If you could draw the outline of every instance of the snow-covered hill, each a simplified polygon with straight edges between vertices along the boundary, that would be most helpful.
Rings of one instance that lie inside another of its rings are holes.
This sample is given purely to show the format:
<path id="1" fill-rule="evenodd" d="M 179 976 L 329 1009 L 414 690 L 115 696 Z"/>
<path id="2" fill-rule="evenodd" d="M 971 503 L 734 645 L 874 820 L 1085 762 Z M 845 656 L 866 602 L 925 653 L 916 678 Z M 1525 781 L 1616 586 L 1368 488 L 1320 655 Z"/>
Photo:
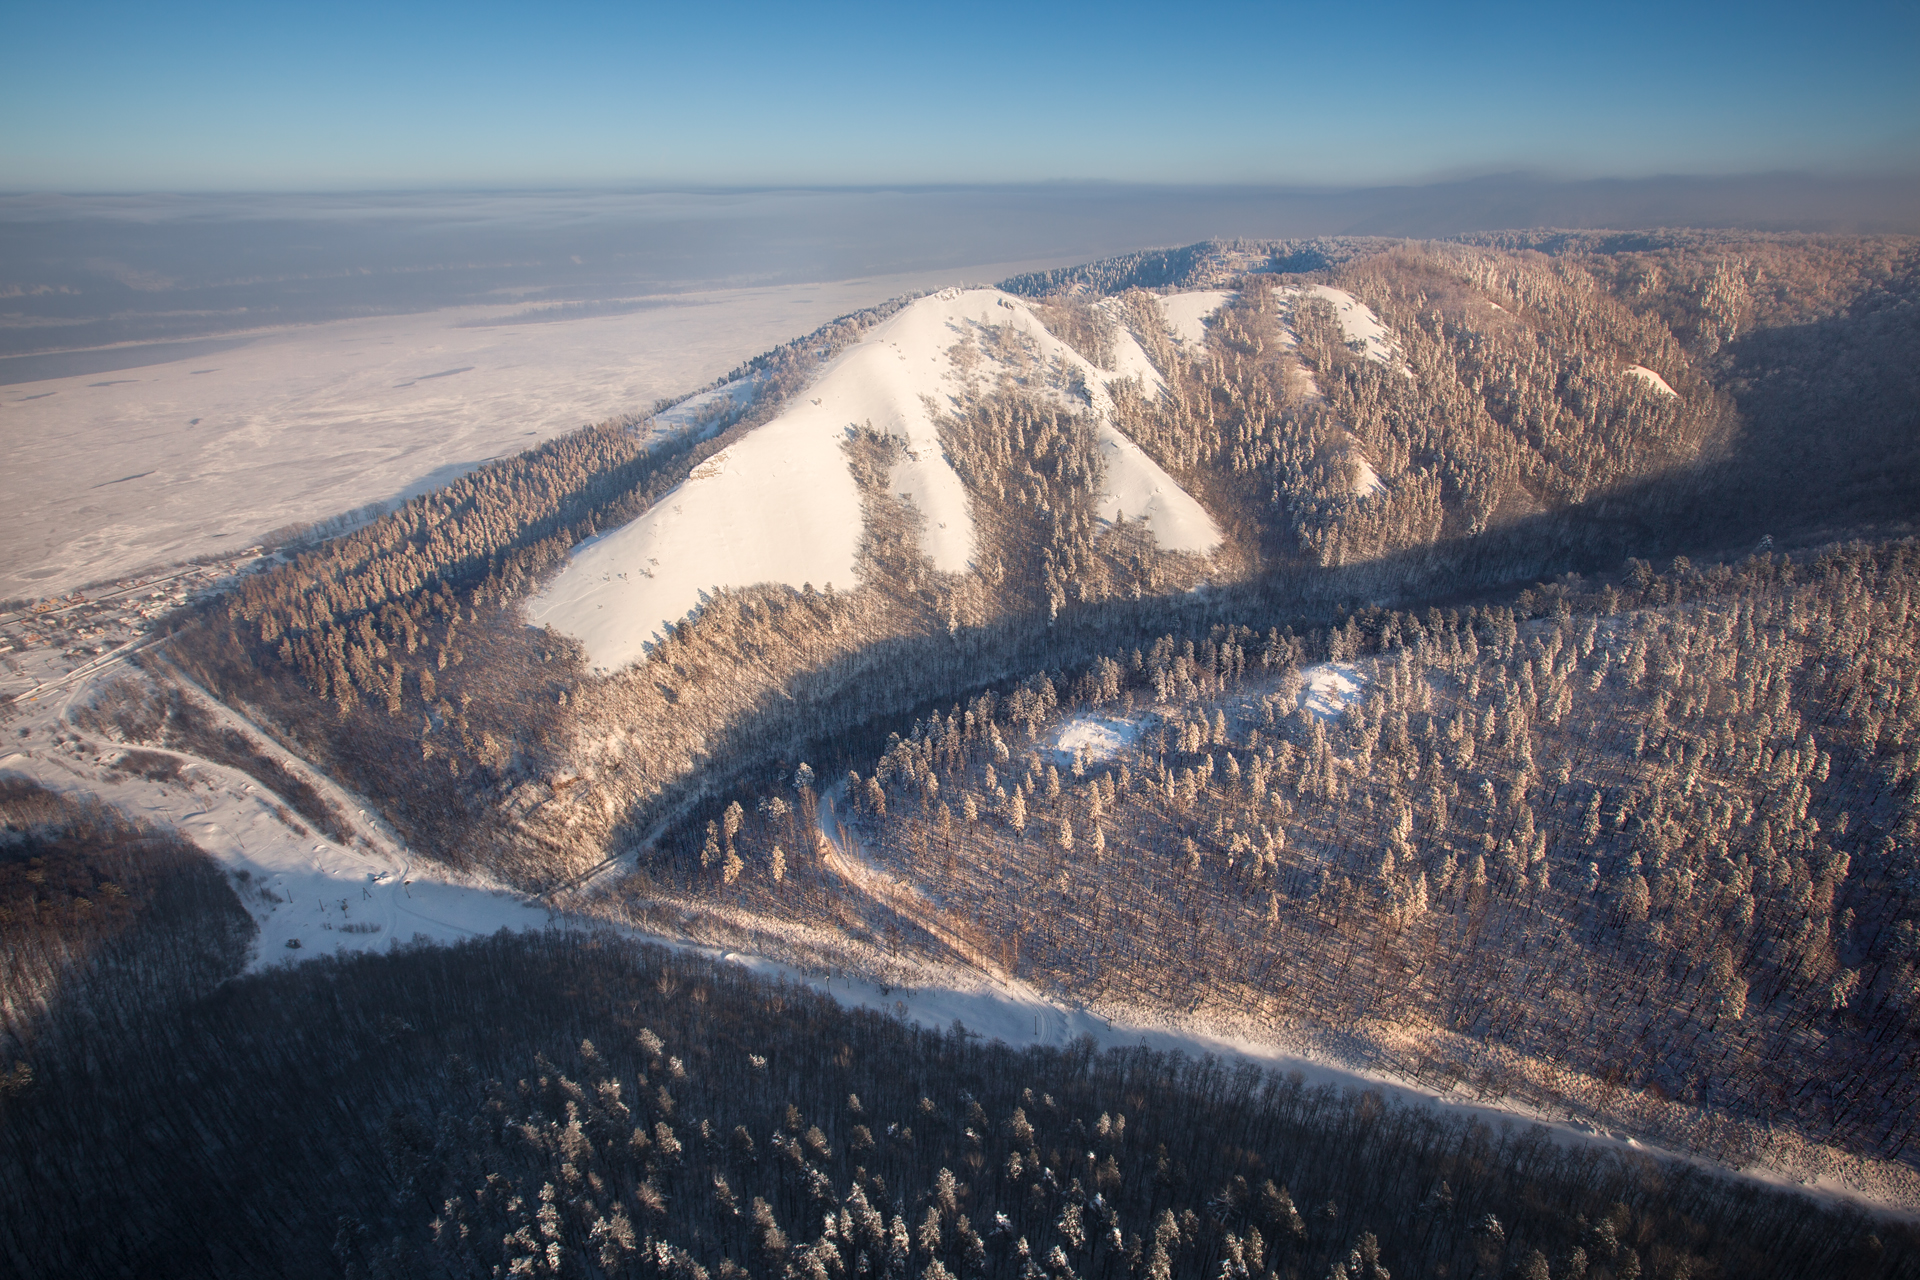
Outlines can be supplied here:
<path id="1" fill-rule="evenodd" d="M 697 610 L 719 589 L 768 583 L 852 590 L 862 530 L 862 500 L 843 447 L 851 433 L 868 427 L 897 439 L 905 452 L 888 485 L 922 514 L 921 550 L 940 573 L 964 573 L 974 553 L 975 535 L 967 491 L 939 445 L 933 413 L 951 405 L 983 371 L 961 367 L 1009 344 L 976 342 L 986 330 L 1011 329 L 1042 362 L 1078 372 L 1098 417 L 1106 474 L 1101 514 L 1145 522 L 1163 548 L 1200 554 L 1218 545 L 1221 533 L 1207 512 L 1133 443 L 1110 425 L 1109 379 L 1159 380 L 1136 342 L 1119 372 L 1102 371 L 1050 333 L 1022 300 L 994 289 L 946 290 L 914 301 L 828 364 L 780 415 L 705 462 L 688 480 L 643 515 L 576 548 L 570 565 L 528 606 L 531 619 L 581 639 L 595 667 L 613 670 L 639 659 L 664 627 Z"/>

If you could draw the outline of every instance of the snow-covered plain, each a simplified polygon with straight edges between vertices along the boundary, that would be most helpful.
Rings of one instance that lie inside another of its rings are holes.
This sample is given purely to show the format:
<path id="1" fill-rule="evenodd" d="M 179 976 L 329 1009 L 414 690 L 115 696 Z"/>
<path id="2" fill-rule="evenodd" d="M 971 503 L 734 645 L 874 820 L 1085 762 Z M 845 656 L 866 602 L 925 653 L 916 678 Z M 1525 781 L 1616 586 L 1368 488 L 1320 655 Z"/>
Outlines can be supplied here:
<path id="1" fill-rule="evenodd" d="M 409 496 L 451 480 L 479 463 L 703 385 L 741 363 L 834 317 L 906 292 L 989 275 L 993 267 L 803 285 L 676 294 L 621 314 L 555 319 L 504 305 L 326 323 L 246 335 L 216 354 L 98 374 L 0 386 L 0 435 L 8 465 L 0 470 L 0 598 L 49 595 L 151 566 L 246 545 L 272 529 Z"/>
<path id="2" fill-rule="evenodd" d="M 1163 547 L 1201 553 L 1219 544 L 1220 532 L 1208 514 L 1132 442 L 1112 427 L 1107 375 L 1048 332 L 1022 300 L 995 290 L 948 290 L 916 300 L 825 365 L 783 412 L 703 464 L 687 481 L 635 520 L 577 547 L 570 564 L 528 607 L 529 618 L 582 640 L 595 666 L 612 671 L 639 659 L 667 626 L 697 611 L 716 590 L 764 583 L 853 589 L 863 519 L 860 495 L 843 448 L 851 433 L 867 427 L 900 440 L 906 456 L 890 476 L 889 487 L 924 515 L 921 548 L 938 572 L 964 572 L 973 556 L 974 535 L 967 493 L 939 444 L 930 405 L 945 407 L 964 391 L 970 376 L 951 353 L 993 329 L 1015 331 L 1040 357 L 1080 370 L 1097 415 L 1107 477 L 1101 512 L 1109 519 L 1144 520 Z"/>

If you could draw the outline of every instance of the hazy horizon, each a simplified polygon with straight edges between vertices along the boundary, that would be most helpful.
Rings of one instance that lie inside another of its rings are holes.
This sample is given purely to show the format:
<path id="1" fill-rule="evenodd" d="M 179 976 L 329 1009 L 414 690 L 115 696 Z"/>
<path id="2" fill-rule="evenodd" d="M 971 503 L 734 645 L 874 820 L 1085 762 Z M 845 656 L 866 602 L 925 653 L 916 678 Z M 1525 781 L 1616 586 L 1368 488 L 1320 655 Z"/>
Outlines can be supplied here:
<path id="1" fill-rule="evenodd" d="M 992 264 L 1054 266 L 1213 238 L 1432 237 L 1540 226 L 1628 231 L 1677 226 L 1772 231 L 1920 233 L 1920 178 L 1822 179 L 1805 173 L 1568 182 L 1511 174 L 1413 186 L 1319 187 L 1092 183 L 636 190 L 541 190 L 0 196 L 0 384 L 148 362 L 132 345 L 195 342 L 297 324 L 461 306 L 517 304 L 516 320 L 619 313 L 688 290 L 837 281 Z M 50 354 L 96 352 L 83 360 Z"/>

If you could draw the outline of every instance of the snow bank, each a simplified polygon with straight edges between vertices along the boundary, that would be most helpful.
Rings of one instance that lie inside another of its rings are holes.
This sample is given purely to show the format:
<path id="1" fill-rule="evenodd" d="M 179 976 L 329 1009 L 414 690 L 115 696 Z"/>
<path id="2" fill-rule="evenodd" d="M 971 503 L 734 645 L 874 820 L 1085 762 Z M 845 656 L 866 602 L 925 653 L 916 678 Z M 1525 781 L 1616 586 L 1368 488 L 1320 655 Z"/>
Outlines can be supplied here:
<path id="1" fill-rule="evenodd" d="M 528 607 L 529 617 L 582 640 L 594 665 L 612 671 L 637 660 L 668 625 L 696 611 L 719 589 L 765 583 L 850 589 L 856 585 L 856 554 L 862 531 L 861 501 L 842 447 L 850 432 L 869 426 L 901 440 L 906 455 L 890 475 L 889 488 L 924 514 L 921 548 L 940 572 L 964 572 L 973 553 L 974 537 L 967 492 L 939 445 L 928 402 L 941 405 L 964 390 L 968 375 L 954 364 L 951 349 L 987 329 L 1011 329 L 1023 335 L 1041 356 L 1080 370 L 1096 415 L 1111 418 L 1110 377 L 1047 331 L 1022 301 L 993 289 L 943 291 L 910 304 L 830 362 L 781 414 L 703 464 L 688 480 L 636 520 L 576 547 L 570 564 Z M 1104 423 L 1100 440 L 1108 466 L 1103 515 L 1147 520 L 1157 540 L 1173 551 L 1201 552 L 1218 545 L 1221 534 L 1207 513 L 1132 442 Z"/>
<path id="2" fill-rule="evenodd" d="M 1159 300 L 1160 310 L 1167 326 L 1177 341 L 1190 346 L 1204 346 L 1207 322 L 1228 300 L 1236 296 L 1233 292 L 1219 291 L 1196 291 L 1167 295 Z"/>
<path id="3" fill-rule="evenodd" d="M 1671 397 L 1677 397 L 1677 392 L 1656 372 L 1641 365 L 1635 364 L 1627 368 L 1625 372 L 1644 381 L 1659 392 Z"/>
<path id="4" fill-rule="evenodd" d="M 1362 696 L 1365 678 L 1355 665 L 1348 663 L 1321 663 L 1302 668 L 1303 686 L 1300 705 L 1309 712 L 1325 720 L 1335 719 Z"/>

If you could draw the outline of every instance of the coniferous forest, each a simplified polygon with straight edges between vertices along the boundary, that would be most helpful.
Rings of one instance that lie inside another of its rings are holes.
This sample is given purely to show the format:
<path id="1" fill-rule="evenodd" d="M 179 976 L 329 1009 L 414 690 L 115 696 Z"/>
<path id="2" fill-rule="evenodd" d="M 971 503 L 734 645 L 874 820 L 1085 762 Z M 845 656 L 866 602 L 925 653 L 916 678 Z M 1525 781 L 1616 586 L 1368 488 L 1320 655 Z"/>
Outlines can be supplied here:
<path id="1" fill-rule="evenodd" d="M 965 571 L 935 569 L 925 517 L 892 480 L 909 445 L 871 422 L 848 423 L 843 451 L 862 508 L 855 582 L 717 588 L 618 671 L 525 611 L 583 542 L 653 510 L 912 300 L 848 316 L 733 371 L 671 432 L 664 403 L 500 460 L 356 526 L 294 533 L 260 569 L 170 615 L 133 665 L 74 701 L 55 742 L 102 767 L 191 795 L 196 764 L 228 771 L 304 838 L 351 847 L 369 812 L 426 865 L 548 906 L 552 929 L 350 957 L 262 956 L 255 931 L 270 889 L 224 870 L 182 831 L 0 772 L 0 1258 L 18 1275 L 652 1276 L 684 1280 L 1457 1280 L 1920 1276 L 1920 326 L 1920 240 L 1679 230 L 1203 243 L 1005 281 L 1072 361 L 1013 323 L 955 333 L 956 391 L 928 408 L 976 531 Z M 1343 1086 L 1245 1060 L 1083 1040 L 1036 1049 L 833 1003 L 822 986 L 935 987 L 961 973 L 1114 1021 L 1282 1046 L 1354 1069 Z M 1109 431 L 1128 439 L 1220 529 L 1209 552 L 1168 550 L 1143 520 L 1109 516 Z M 1200 337 L 1162 322 L 1168 296 L 1219 293 Z M 765 980 L 731 954 L 813 979 Z"/>

